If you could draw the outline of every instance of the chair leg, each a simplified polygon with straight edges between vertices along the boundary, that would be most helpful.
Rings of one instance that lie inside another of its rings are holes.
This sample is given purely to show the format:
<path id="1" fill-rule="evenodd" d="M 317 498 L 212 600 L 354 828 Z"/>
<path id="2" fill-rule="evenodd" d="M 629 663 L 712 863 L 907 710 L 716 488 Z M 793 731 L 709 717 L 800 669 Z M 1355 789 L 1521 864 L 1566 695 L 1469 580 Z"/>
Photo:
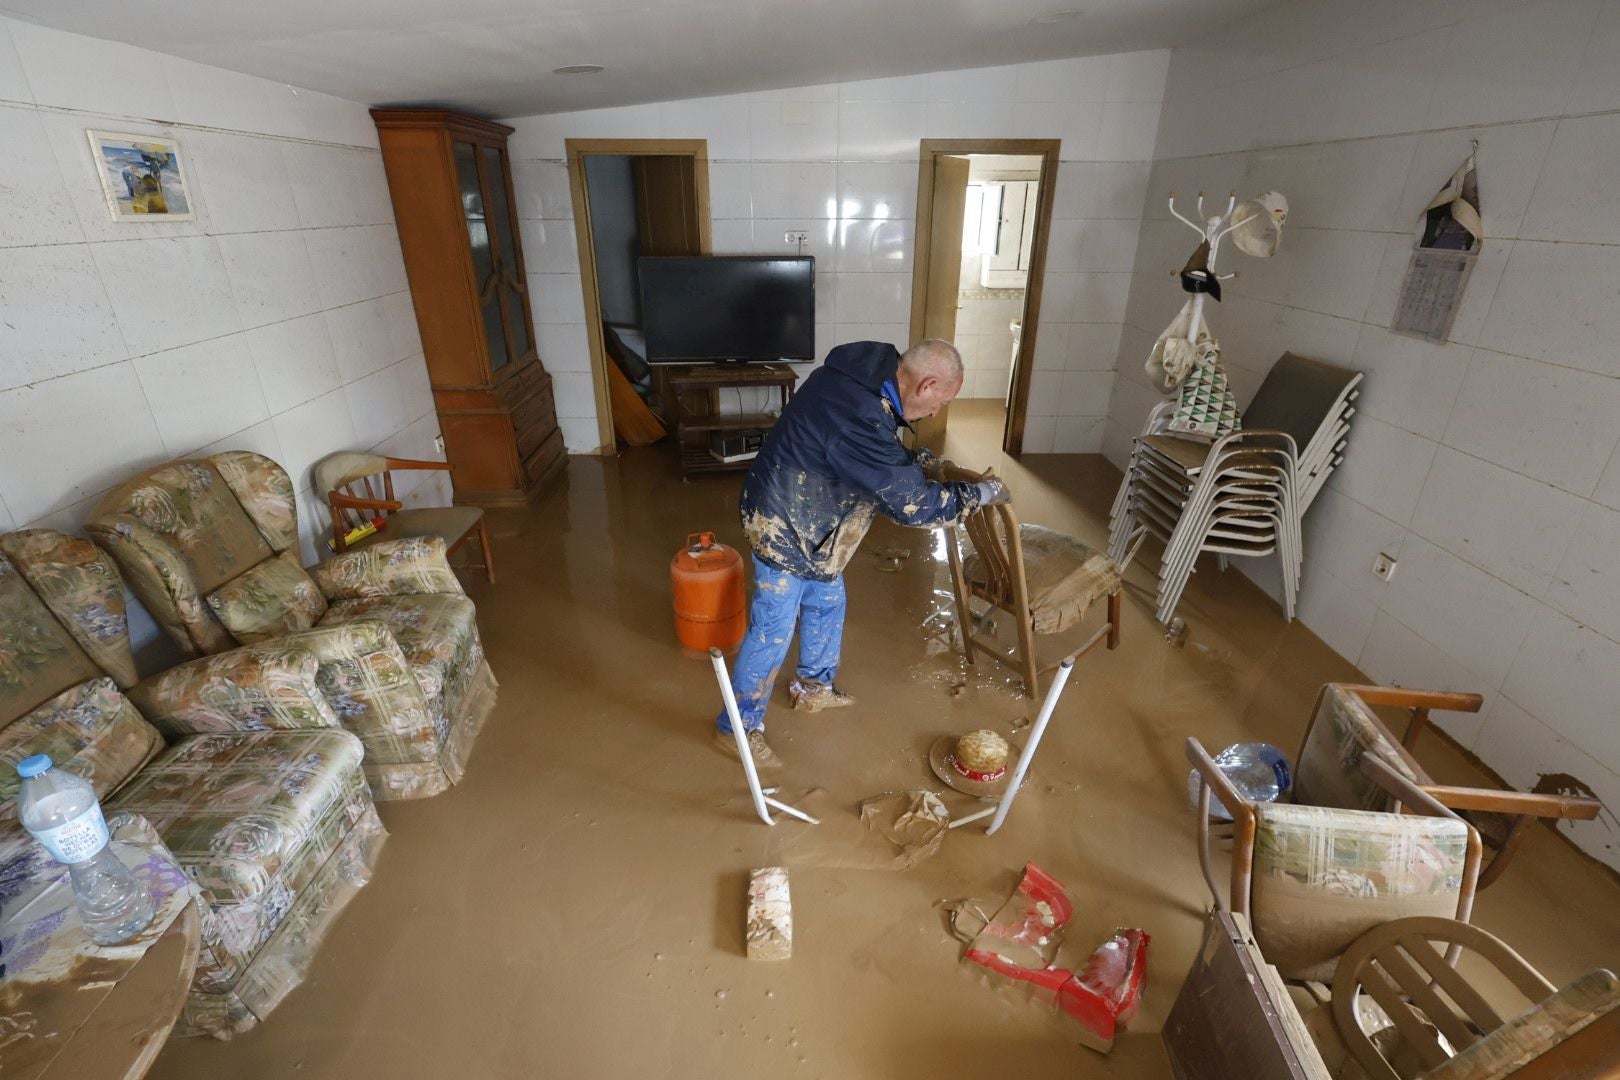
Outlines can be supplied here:
<path id="1" fill-rule="evenodd" d="M 1109 624 L 1106 647 L 1111 650 L 1118 648 L 1120 637 L 1120 626 L 1122 603 L 1122 591 L 1117 589 L 1108 595 L 1106 613 Z"/>
<path id="2" fill-rule="evenodd" d="M 487 583 L 494 584 L 496 579 L 493 564 L 492 546 L 486 520 L 482 516 L 479 520 L 479 530 L 482 555 Z"/>
<path id="3" fill-rule="evenodd" d="M 1039 682 L 1033 629 L 1026 614 L 1019 622 L 1019 647 L 1025 685 L 1027 694 L 1033 699 L 1039 696 Z"/>
<path id="4" fill-rule="evenodd" d="M 965 575 L 954 526 L 945 526 L 946 546 L 959 630 L 962 640 L 963 653 L 966 663 L 971 666 L 975 663 L 975 644 L 973 640 L 973 616 L 969 603 Z"/>

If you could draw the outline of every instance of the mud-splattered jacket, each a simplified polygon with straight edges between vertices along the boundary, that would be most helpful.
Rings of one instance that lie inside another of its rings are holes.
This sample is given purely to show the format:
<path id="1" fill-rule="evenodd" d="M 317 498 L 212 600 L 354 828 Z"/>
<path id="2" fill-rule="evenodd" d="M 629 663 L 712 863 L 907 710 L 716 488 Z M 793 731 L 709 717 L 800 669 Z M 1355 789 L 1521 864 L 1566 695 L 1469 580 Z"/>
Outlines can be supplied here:
<path id="1" fill-rule="evenodd" d="M 885 382 L 895 377 L 900 355 L 891 344 L 867 341 L 841 345 L 831 351 L 823 367 L 810 375 L 768 434 L 744 484 L 740 502 L 742 525 L 755 555 L 770 566 L 810 580 L 832 581 L 843 571 L 879 510 L 901 524 L 921 527 L 956 519 L 979 506 L 979 488 L 968 482 L 929 482 L 915 457 L 899 440 L 904 421 L 882 391 Z"/>

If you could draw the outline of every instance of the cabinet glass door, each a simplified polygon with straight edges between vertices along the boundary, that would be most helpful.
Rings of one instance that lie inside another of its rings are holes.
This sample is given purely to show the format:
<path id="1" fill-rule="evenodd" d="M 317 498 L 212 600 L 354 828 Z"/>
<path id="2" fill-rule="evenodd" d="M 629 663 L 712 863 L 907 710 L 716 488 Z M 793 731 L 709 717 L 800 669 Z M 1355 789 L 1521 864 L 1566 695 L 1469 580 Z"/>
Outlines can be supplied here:
<path id="1" fill-rule="evenodd" d="M 508 172 L 505 152 L 496 146 L 481 147 L 485 178 L 490 194 L 490 221 L 494 234 L 498 267 L 498 291 L 505 314 L 511 355 L 516 359 L 524 358 L 530 350 L 527 289 L 517 237 L 517 224 L 508 198 L 507 183 Z"/>
<path id="2" fill-rule="evenodd" d="M 481 182 L 477 147 L 470 143 L 458 141 L 453 145 L 463 212 L 466 223 L 477 290 L 491 371 L 496 372 L 504 368 L 512 359 L 502 307 L 499 250 L 492 238 L 485 208 L 484 188 Z"/>

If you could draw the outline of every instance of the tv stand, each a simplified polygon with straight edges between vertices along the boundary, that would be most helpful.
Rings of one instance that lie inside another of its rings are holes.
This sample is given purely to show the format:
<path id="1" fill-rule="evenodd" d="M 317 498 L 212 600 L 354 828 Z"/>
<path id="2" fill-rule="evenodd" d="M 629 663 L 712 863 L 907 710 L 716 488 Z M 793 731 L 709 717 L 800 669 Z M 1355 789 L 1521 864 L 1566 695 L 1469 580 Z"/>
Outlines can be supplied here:
<path id="1" fill-rule="evenodd" d="M 797 383 L 797 373 L 787 364 L 730 361 L 705 364 L 681 365 L 668 368 L 666 377 L 672 400 L 676 434 L 683 474 L 689 476 L 697 473 L 746 470 L 752 464 L 751 460 L 723 462 L 712 456 L 709 443 L 712 432 L 755 428 L 768 429 L 775 423 L 775 417 L 767 414 L 721 414 L 719 390 L 776 388 L 781 408 L 790 401 Z"/>

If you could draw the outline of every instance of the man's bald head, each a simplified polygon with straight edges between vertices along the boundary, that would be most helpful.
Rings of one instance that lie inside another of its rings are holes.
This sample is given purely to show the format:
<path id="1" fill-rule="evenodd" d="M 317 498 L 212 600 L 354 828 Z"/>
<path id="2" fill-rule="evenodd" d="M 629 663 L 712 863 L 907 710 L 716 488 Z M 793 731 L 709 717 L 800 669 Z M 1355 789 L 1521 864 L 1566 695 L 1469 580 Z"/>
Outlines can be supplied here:
<path id="1" fill-rule="evenodd" d="M 897 381 L 905 419 L 911 421 L 931 417 L 952 400 L 960 390 L 964 379 L 963 363 L 960 353 L 953 344 L 942 339 L 930 338 L 913 345 L 902 354 L 897 375 Z"/>

